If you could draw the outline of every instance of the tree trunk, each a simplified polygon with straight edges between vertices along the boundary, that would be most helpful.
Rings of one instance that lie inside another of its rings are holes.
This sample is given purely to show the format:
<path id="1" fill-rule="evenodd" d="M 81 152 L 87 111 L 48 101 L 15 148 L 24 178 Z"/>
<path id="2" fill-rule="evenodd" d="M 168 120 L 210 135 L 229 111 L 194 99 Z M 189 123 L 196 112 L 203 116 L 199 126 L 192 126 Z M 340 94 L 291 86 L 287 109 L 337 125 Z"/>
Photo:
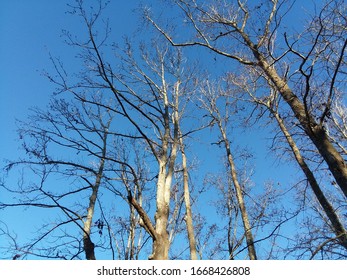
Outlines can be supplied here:
<path id="1" fill-rule="evenodd" d="M 128 240 L 125 252 L 125 260 L 133 260 L 135 252 L 134 253 L 135 245 L 135 231 L 136 225 L 135 208 L 130 202 L 129 205 L 129 211 L 130 209 L 129 221 Z"/>
<path id="2" fill-rule="evenodd" d="M 88 235 L 84 235 L 83 240 L 84 249 L 87 261 L 88 260 L 96 260 L 95 256 L 95 252 L 94 251 L 95 247 L 94 243 L 93 243 Z"/>
<path id="3" fill-rule="evenodd" d="M 153 252 L 149 259 L 158 260 L 164 260 L 168 259 L 168 253 L 170 245 L 169 236 L 167 229 L 168 224 L 170 201 L 170 193 L 176 158 L 177 154 L 178 136 L 178 123 L 173 118 L 173 129 L 174 133 L 170 153 L 169 155 L 169 143 L 171 139 L 170 130 L 170 122 L 169 103 L 166 91 L 163 92 L 165 108 L 164 121 L 165 132 L 163 136 L 160 158 L 158 156 L 159 168 L 156 202 L 157 207 L 155 215 L 155 225 L 156 237 L 153 241 Z M 173 113 L 176 114 L 177 110 Z"/>
<path id="4" fill-rule="evenodd" d="M 335 149 L 322 125 L 318 124 L 305 108 L 305 106 L 293 92 L 285 81 L 280 77 L 275 69 L 269 65 L 264 57 L 258 52 L 254 50 L 254 56 L 259 60 L 259 65 L 263 70 L 268 80 L 271 81 L 284 99 L 289 105 L 305 131 L 324 159 L 328 166 L 337 183 L 340 187 L 346 197 L 347 197 L 347 167 L 345 162 L 340 153 Z"/>
<path id="5" fill-rule="evenodd" d="M 169 242 L 169 237 L 165 227 L 165 231 L 162 236 L 161 234 L 160 237 L 157 233 L 156 238 L 153 242 L 153 254 L 148 258 L 151 260 L 168 260 Z"/>
<path id="6" fill-rule="evenodd" d="M 97 176 L 96 182 L 95 182 L 94 186 L 92 186 L 93 190 L 92 194 L 90 197 L 89 206 L 87 212 L 87 217 L 84 223 L 84 232 L 83 237 L 85 254 L 87 260 L 96 260 L 94 250 L 95 247 L 94 244 L 91 240 L 90 236 L 91 232 L 92 221 L 94 212 L 95 204 L 100 183 L 102 174 L 102 168 L 98 171 L 101 172 Z M 102 167 L 103 165 L 103 159 L 102 161 Z"/>
<path id="7" fill-rule="evenodd" d="M 275 117 L 293 152 L 297 162 L 301 168 L 310 184 L 313 191 L 316 197 L 323 209 L 331 223 L 332 228 L 335 233 L 337 238 L 342 246 L 347 249 L 347 234 L 346 230 L 342 224 L 333 207 L 329 202 L 322 191 L 317 182 L 312 172 L 301 155 L 300 151 L 297 146 L 287 129 L 283 121 L 277 112 L 271 111 L 271 112 Z"/>
<path id="8" fill-rule="evenodd" d="M 230 167 L 230 171 L 232 179 L 235 189 L 237 199 L 239 208 L 241 213 L 242 221 L 244 226 L 246 241 L 248 249 L 249 257 L 252 261 L 257 259 L 252 232 L 249 220 L 248 215 L 244 201 L 242 188 L 239 183 L 237 176 L 237 173 L 234 161 L 232 156 L 229 142 L 220 120 L 217 120 L 220 131 L 224 142 L 228 160 Z"/>
<path id="9" fill-rule="evenodd" d="M 104 170 L 105 158 L 106 154 L 107 134 L 107 128 L 105 128 L 103 139 L 103 146 L 99 169 L 97 175 L 95 183 L 92 187 L 92 193 L 89 200 L 89 205 L 87 211 L 87 217 L 84 223 L 84 231 L 83 236 L 84 248 L 87 260 L 95 260 L 94 244 L 91 240 L 90 236 L 91 232 L 92 221 L 94 213 L 95 205 L 100 185 Z M 109 120 L 108 126 L 111 124 Z"/>
<path id="10" fill-rule="evenodd" d="M 155 217 L 155 238 L 153 241 L 153 252 L 149 259 L 156 260 L 168 260 L 169 242 L 169 235 L 167 231 L 169 213 L 170 193 L 171 178 L 172 174 L 166 174 L 166 163 L 161 162 L 159 166 L 159 171 L 157 187 L 157 207 Z"/>
<path id="11" fill-rule="evenodd" d="M 182 137 L 180 137 L 181 152 L 182 156 L 183 177 L 184 193 L 184 197 L 186 209 L 186 215 L 185 219 L 187 227 L 188 241 L 189 239 L 190 256 L 191 260 L 197 260 L 196 242 L 195 240 L 194 227 L 193 223 L 191 207 L 190 200 L 189 181 L 187 165 L 187 160 L 186 158 L 184 145 Z"/>

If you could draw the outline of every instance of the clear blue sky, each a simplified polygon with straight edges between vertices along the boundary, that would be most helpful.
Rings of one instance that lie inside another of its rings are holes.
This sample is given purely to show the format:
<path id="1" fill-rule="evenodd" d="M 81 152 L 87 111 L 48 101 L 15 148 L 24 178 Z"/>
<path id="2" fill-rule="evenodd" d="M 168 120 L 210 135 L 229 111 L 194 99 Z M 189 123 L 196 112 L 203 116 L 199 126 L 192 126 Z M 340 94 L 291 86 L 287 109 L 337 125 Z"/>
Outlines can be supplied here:
<path id="1" fill-rule="evenodd" d="M 71 49 L 67 48 L 61 36 L 63 28 L 78 33 L 79 23 L 78 19 L 66 13 L 68 9 L 66 1 L 54 1 L 36 0 L 32 1 L 20 0 L 6 0 L 0 2 L 0 31 L 1 37 L 0 52 L 1 64 L 0 89 L 1 95 L 0 122 L 4 137 L 0 140 L 2 157 L 13 156 L 17 149 L 13 145 L 16 137 L 14 119 L 25 117 L 29 107 L 34 106 L 46 106 L 54 88 L 42 74 L 43 70 L 52 70 L 49 60 L 49 53 L 62 59 L 71 57 Z M 117 28 L 113 28 L 114 33 L 120 37 L 134 31 L 135 23 L 130 20 L 134 15 L 132 10 L 134 1 L 117 1 L 117 5 L 111 4 L 109 12 L 116 15 L 111 19 Z"/>
<path id="2" fill-rule="evenodd" d="M 73 55 L 70 48 L 65 45 L 61 36 L 61 30 L 66 29 L 74 33 L 84 32 L 86 30 L 80 29 L 79 20 L 65 13 L 67 9 L 66 1 L 26 0 L 5 0 L 0 2 L 0 32 L 1 36 L 0 53 L 0 61 L 1 65 L 0 74 L 0 127 L 3 135 L 0 139 L 0 158 L 14 159 L 21 155 L 18 144 L 16 132 L 15 119 L 25 120 L 29 112 L 28 108 L 32 106 L 45 107 L 49 100 L 54 88 L 41 73 L 45 70 L 52 70 L 49 60 L 49 53 L 68 62 Z M 248 144 L 254 152 L 255 156 L 254 160 L 255 174 L 253 180 L 257 186 L 262 186 L 266 180 L 271 179 L 285 185 L 292 183 L 291 176 L 296 175 L 296 171 L 280 164 L 266 152 L 266 145 L 270 144 L 266 139 L 267 135 L 265 130 L 262 128 L 250 134 L 242 134 L 238 137 L 239 143 Z M 112 1 L 105 15 L 110 16 L 114 39 L 121 40 L 123 34 L 132 34 L 137 26 L 136 19 L 133 9 L 139 1 L 126 0 L 122 1 Z M 32 212 L 28 211 L 23 214 L 20 209 L 6 211 L 6 216 L 0 216 L 0 219 L 7 221 L 12 228 L 20 234 L 20 238 L 25 238 L 25 232 L 30 232 L 31 223 L 28 217 L 40 214 L 42 210 L 37 209 Z M 215 147 L 211 147 L 201 153 L 203 163 L 209 161 L 211 157 L 218 157 Z M 207 196 L 198 209 L 202 211 L 208 198 Z M 207 165 L 203 168 L 211 171 L 217 167 Z M 210 211 L 209 219 L 215 219 L 214 213 Z M 0 194 L 2 200 L 4 195 Z"/>

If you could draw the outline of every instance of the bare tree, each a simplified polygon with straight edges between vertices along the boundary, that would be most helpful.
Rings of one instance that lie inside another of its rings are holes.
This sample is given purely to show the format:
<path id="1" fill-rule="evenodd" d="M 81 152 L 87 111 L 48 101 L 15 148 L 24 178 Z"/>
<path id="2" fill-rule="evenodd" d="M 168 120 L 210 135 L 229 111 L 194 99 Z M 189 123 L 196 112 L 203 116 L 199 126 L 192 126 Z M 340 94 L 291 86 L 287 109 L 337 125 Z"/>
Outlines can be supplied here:
<path id="1" fill-rule="evenodd" d="M 105 177 L 105 166 L 108 154 L 108 133 L 113 117 L 108 111 L 94 110 L 85 104 L 79 106 L 61 99 L 53 99 L 47 112 L 39 109 L 33 109 L 33 114 L 29 123 L 21 122 L 19 132 L 27 158 L 9 162 L 5 168 L 9 171 L 15 167 L 27 168 L 40 179 L 37 183 L 24 180 L 18 188 L 12 187 L 6 190 L 19 194 L 18 201 L 11 203 L 2 202 L 0 207 L 35 207 L 53 209 L 60 209 L 67 219 L 57 222 L 48 228 L 31 244 L 24 246 L 27 253 L 35 254 L 35 245 L 48 236 L 54 235 L 59 229 L 74 223 L 80 230 L 83 236 L 82 247 L 87 259 L 95 259 L 95 246 L 91 238 L 96 205 L 100 187 Z M 55 245 L 57 248 L 47 248 L 40 251 L 47 251 L 41 256 L 50 256 L 55 252 L 57 257 L 66 258 L 76 258 L 80 253 L 80 248 L 70 255 L 60 255 L 57 251 L 60 246 L 68 245 L 63 241 L 61 245 Z M 58 189 L 50 188 L 53 179 L 66 176 L 66 182 Z M 79 201 L 78 196 L 89 192 L 87 205 Z M 71 199 L 77 203 L 68 205 L 67 198 Z M 62 236 L 60 240 L 69 239 L 69 236 Z M 71 158 L 70 154 L 75 154 L 76 158 Z M 104 226 L 99 223 L 99 231 Z M 80 238 L 76 237 L 76 243 Z M 73 245 L 77 248 L 81 245 Z"/>
<path id="2" fill-rule="evenodd" d="M 247 93 L 251 99 L 250 101 L 263 108 L 265 108 L 276 121 L 280 130 L 283 134 L 293 154 L 296 161 L 306 177 L 320 205 L 323 209 L 331 224 L 333 231 L 343 247 L 347 248 L 346 243 L 347 232 L 333 206 L 323 192 L 314 173 L 309 166 L 296 142 L 279 111 L 281 99 L 279 93 L 274 89 L 270 89 L 270 94 L 264 97 L 257 96 L 257 90 L 261 86 L 257 86 L 258 76 L 256 74 L 252 82 L 250 77 L 254 76 L 250 71 L 246 79 L 241 76 L 242 75 L 236 76 L 229 75 L 229 81 L 236 86 L 243 92 Z"/>
<path id="3" fill-rule="evenodd" d="M 86 211 L 85 221 L 81 227 L 83 234 L 83 246 L 87 259 L 95 259 L 94 244 L 91 239 L 91 233 L 96 204 L 99 200 L 101 212 L 104 202 L 98 199 L 101 185 L 108 191 L 127 201 L 129 208 L 129 225 L 124 224 L 129 234 L 124 253 L 126 259 L 135 259 L 135 232 L 139 224 L 153 240 L 152 253 L 149 259 L 169 259 L 170 237 L 168 231 L 171 214 L 174 221 L 179 219 L 175 211 L 170 212 L 172 188 L 175 179 L 177 156 L 182 151 L 184 182 L 184 197 L 192 258 L 196 259 L 195 246 L 188 182 L 187 160 L 182 139 L 194 131 L 182 131 L 181 124 L 194 83 L 191 74 L 183 72 L 184 59 L 180 51 L 173 50 L 166 44 L 160 44 L 156 41 L 151 42 L 151 52 L 145 43 L 137 45 L 139 52 L 133 52 L 134 43 L 127 40 L 124 48 L 114 48 L 119 65 L 113 65 L 108 62 L 105 48 L 110 32 L 107 22 L 102 34 L 97 29 L 105 5 L 100 0 L 90 14 L 83 1 L 77 0 L 74 5 L 70 5 L 71 13 L 76 14 L 82 19 L 87 32 L 86 38 L 71 35 L 68 31 L 64 33 L 67 44 L 76 47 L 80 51 L 77 57 L 81 59 L 84 69 L 76 75 L 77 81 L 70 76 L 61 61 L 51 58 L 57 73 L 45 75 L 58 87 L 56 94 L 68 94 L 68 98 L 75 99 L 82 106 L 84 115 L 76 110 L 77 106 L 64 115 L 65 119 L 63 123 L 59 123 L 56 116 L 41 114 L 40 118 L 49 122 L 52 132 L 38 127 L 35 137 L 41 140 L 38 146 L 31 147 L 25 146 L 26 152 L 40 158 L 36 162 L 22 160 L 21 164 L 35 165 L 39 168 L 62 165 L 72 168 L 62 173 L 67 176 L 69 171 L 75 179 L 84 181 L 92 191 Z M 152 178 L 144 178 L 131 154 L 126 156 L 117 146 L 120 142 L 133 141 L 134 145 L 142 147 L 151 163 Z M 79 154 L 85 153 L 85 160 L 95 156 L 98 161 L 93 168 L 80 163 L 76 163 L 76 159 L 66 160 L 50 160 L 49 141 L 66 148 L 75 150 Z M 156 207 L 153 222 L 143 202 L 144 183 L 156 181 L 155 203 Z M 77 225 L 76 219 L 84 219 L 83 215 L 75 217 L 77 213 L 69 213 L 68 207 L 58 206 Z M 94 181 L 78 173 L 77 169 L 86 170 L 96 176 Z M 60 100 L 61 110 L 57 113 L 64 114 L 69 106 L 66 101 Z M 107 221 L 98 218 L 96 225 L 101 233 Z M 113 119 L 117 119 L 116 123 L 122 123 L 122 126 L 110 126 Z M 42 182 L 52 170 L 44 171 Z M 55 195 L 45 194 L 56 202 Z M 36 190 L 43 193 L 43 187 L 37 186 Z M 70 136 L 70 129 L 79 139 Z M 49 132 L 59 140 L 45 135 Z M 26 131 L 27 136 L 33 135 L 32 131 Z M 108 228 L 109 236 L 112 237 L 112 229 Z M 31 198 L 31 205 L 35 204 L 35 198 Z M 59 125 L 65 126 L 65 130 L 60 129 Z M 74 195 L 80 191 L 71 191 Z M 99 126 L 93 118 L 99 121 Z M 45 204 L 41 207 L 51 207 Z M 68 196 L 63 193 L 61 197 Z"/>
<path id="4" fill-rule="evenodd" d="M 345 23 L 346 6 L 344 1 L 327 1 L 320 7 L 320 11 L 315 15 L 301 34 L 289 36 L 282 28 L 282 22 L 293 3 L 286 1 L 276 0 L 258 3 L 250 3 L 240 0 L 229 2 L 212 1 L 205 4 L 195 1 L 178 0 L 172 2 L 178 7 L 184 21 L 186 33 L 191 37 L 183 42 L 177 42 L 173 34 L 168 33 L 146 10 L 146 17 L 160 33 L 174 46 L 199 46 L 240 64 L 258 69 L 262 77 L 266 80 L 270 87 L 274 86 L 291 109 L 293 115 L 299 122 L 305 132 L 325 161 L 345 196 L 347 196 L 347 173 L 346 162 L 334 143 L 326 133 L 325 120 L 329 117 L 329 113 L 336 94 L 336 89 L 345 86 L 345 51 L 347 44 Z M 322 93 L 322 97 L 318 99 L 321 106 L 317 106 L 317 90 Z M 299 83 L 302 87 L 294 86 Z"/>
<path id="5" fill-rule="evenodd" d="M 218 106 L 218 99 L 223 98 L 223 91 L 216 88 L 217 86 L 211 84 L 207 81 L 202 89 L 201 87 L 202 96 L 201 100 L 202 106 L 207 112 L 210 118 L 212 119 L 211 124 L 215 123 L 218 127 L 220 134 L 220 141 L 216 144 L 220 145 L 220 144 L 224 145 L 227 158 L 229 165 L 230 170 L 229 170 L 232 180 L 243 224 L 249 256 L 251 260 L 257 260 L 256 250 L 254 244 L 254 238 L 252 233 L 252 229 L 248 213 L 246 209 L 246 205 L 244 197 L 244 187 L 240 183 L 237 173 L 237 170 L 233 155 L 231 150 L 229 138 L 226 132 L 226 128 L 229 123 L 228 121 L 231 116 L 229 116 L 228 109 L 225 109 L 225 113 L 222 115 Z M 227 108 L 226 104 L 220 105 Z M 227 99 L 225 102 L 228 103 Z"/>
<path id="6" fill-rule="evenodd" d="M 183 179 L 184 195 L 185 207 L 186 209 L 185 220 L 187 227 L 187 232 L 189 243 L 190 252 L 190 256 L 191 260 L 197 260 L 197 253 L 195 237 L 195 233 L 193 221 L 193 216 L 191 206 L 190 192 L 189 181 L 189 176 L 187 160 L 185 149 L 185 145 L 184 145 L 182 132 L 179 129 L 180 139 L 180 147 L 182 158 Z"/>
<path id="7" fill-rule="evenodd" d="M 170 210 L 170 191 L 174 178 L 176 158 L 179 151 L 180 142 L 179 123 L 182 118 L 184 107 L 179 105 L 185 103 L 182 97 L 191 84 L 189 76 L 185 77 L 182 71 L 183 58 L 180 51 L 174 52 L 167 46 L 152 42 L 153 52 L 148 52 L 145 43 L 139 46 L 140 53 L 133 52 L 133 44 L 127 41 L 123 51 L 119 49 L 117 56 L 121 62 L 118 68 L 108 63 L 103 51 L 109 32 L 107 25 L 104 39 L 96 34 L 95 25 L 100 16 L 103 6 L 99 7 L 98 11 L 90 16 L 85 9 L 83 1 L 77 1 L 76 6 L 72 7 L 74 11 L 81 16 L 88 31 L 87 44 L 83 43 L 69 34 L 66 34 L 69 44 L 79 47 L 82 51 L 81 56 L 84 61 L 88 61 L 88 66 L 83 82 L 73 86 L 66 86 L 66 82 L 60 82 L 65 91 L 73 92 L 75 96 L 82 96 L 76 93 L 76 89 L 82 90 L 86 88 L 92 88 L 106 90 L 117 105 L 117 109 L 109 108 L 105 102 L 101 105 L 118 114 L 132 128 L 133 134 L 124 132 L 123 136 L 145 143 L 147 150 L 151 155 L 157 166 L 156 201 L 156 211 L 153 223 L 132 193 L 128 192 L 128 201 L 133 205 L 140 216 L 146 230 L 153 240 L 153 254 L 148 258 L 153 259 L 167 259 L 170 245 L 168 230 L 167 232 Z"/>

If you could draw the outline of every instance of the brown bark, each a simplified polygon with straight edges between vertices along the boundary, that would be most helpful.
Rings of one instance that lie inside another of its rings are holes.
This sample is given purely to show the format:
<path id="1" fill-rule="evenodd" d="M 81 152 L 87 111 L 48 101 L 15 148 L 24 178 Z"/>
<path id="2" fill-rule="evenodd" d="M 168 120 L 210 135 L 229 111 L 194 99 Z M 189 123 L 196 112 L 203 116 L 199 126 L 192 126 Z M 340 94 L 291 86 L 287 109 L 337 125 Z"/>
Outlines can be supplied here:
<path id="1" fill-rule="evenodd" d="M 153 242 L 153 254 L 148 258 L 151 260 L 168 260 L 168 253 L 170 245 L 169 242 L 168 234 L 166 230 L 166 228 L 164 233 L 164 230 L 162 235 L 156 235 L 156 239 Z"/>
<path id="2" fill-rule="evenodd" d="M 271 111 L 271 112 L 275 117 L 279 125 L 281 130 L 286 137 L 287 141 L 291 148 L 297 162 L 304 173 L 317 199 L 322 207 L 330 222 L 333 230 L 337 238 L 342 246 L 347 249 L 347 232 L 336 213 L 333 207 L 329 202 L 322 191 L 312 172 L 302 156 L 299 149 L 287 129 L 283 121 L 277 112 Z"/>
<path id="3" fill-rule="evenodd" d="M 156 237 L 156 232 L 154 227 L 150 219 L 145 211 L 142 207 L 136 200 L 135 198 L 130 195 L 129 194 L 128 199 L 132 206 L 133 205 L 137 212 L 140 216 L 142 221 L 141 224 L 152 237 L 154 240 Z"/>
<path id="4" fill-rule="evenodd" d="M 347 197 L 347 167 L 345 162 L 340 153 L 335 149 L 322 125 L 317 123 L 305 108 L 305 106 L 293 92 L 285 81 L 280 77 L 275 69 L 269 65 L 264 56 L 255 50 L 254 55 L 259 62 L 259 66 L 262 68 L 267 78 L 275 87 L 291 108 L 296 117 L 313 143 L 315 145 L 327 164 L 329 169 L 346 197 Z"/>
<path id="5" fill-rule="evenodd" d="M 89 236 L 85 235 L 83 238 L 84 249 L 87 261 L 88 260 L 96 260 L 94 251 L 95 247 L 94 243 L 91 240 Z"/>

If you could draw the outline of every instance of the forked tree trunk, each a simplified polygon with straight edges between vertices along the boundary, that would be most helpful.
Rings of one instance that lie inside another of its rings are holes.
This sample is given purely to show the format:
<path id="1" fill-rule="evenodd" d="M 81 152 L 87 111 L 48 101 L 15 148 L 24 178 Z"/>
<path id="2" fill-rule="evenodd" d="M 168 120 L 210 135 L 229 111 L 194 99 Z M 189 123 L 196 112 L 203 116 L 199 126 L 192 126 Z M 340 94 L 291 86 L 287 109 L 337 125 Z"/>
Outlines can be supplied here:
<path id="1" fill-rule="evenodd" d="M 153 242 L 153 249 L 152 254 L 148 259 L 159 260 L 167 260 L 170 244 L 168 230 L 167 232 L 170 206 L 170 194 L 177 152 L 177 147 L 179 143 L 178 136 L 178 124 L 175 117 L 173 119 L 173 137 L 171 136 L 170 129 L 170 123 L 169 102 L 166 90 L 165 82 L 163 79 L 163 96 L 165 108 L 164 119 L 164 133 L 162 141 L 161 151 L 158 157 L 159 167 L 157 187 L 156 202 L 155 225 L 155 229 L 156 233 Z M 178 92 L 179 82 L 176 85 L 176 93 Z M 174 115 L 178 114 L 177 107 L 175 109 Z M 178 100 L 178 94 L 176 94 L 176 104 Z M 171 149 L 169 149 L 169 143 L 171 143 Z"/>

